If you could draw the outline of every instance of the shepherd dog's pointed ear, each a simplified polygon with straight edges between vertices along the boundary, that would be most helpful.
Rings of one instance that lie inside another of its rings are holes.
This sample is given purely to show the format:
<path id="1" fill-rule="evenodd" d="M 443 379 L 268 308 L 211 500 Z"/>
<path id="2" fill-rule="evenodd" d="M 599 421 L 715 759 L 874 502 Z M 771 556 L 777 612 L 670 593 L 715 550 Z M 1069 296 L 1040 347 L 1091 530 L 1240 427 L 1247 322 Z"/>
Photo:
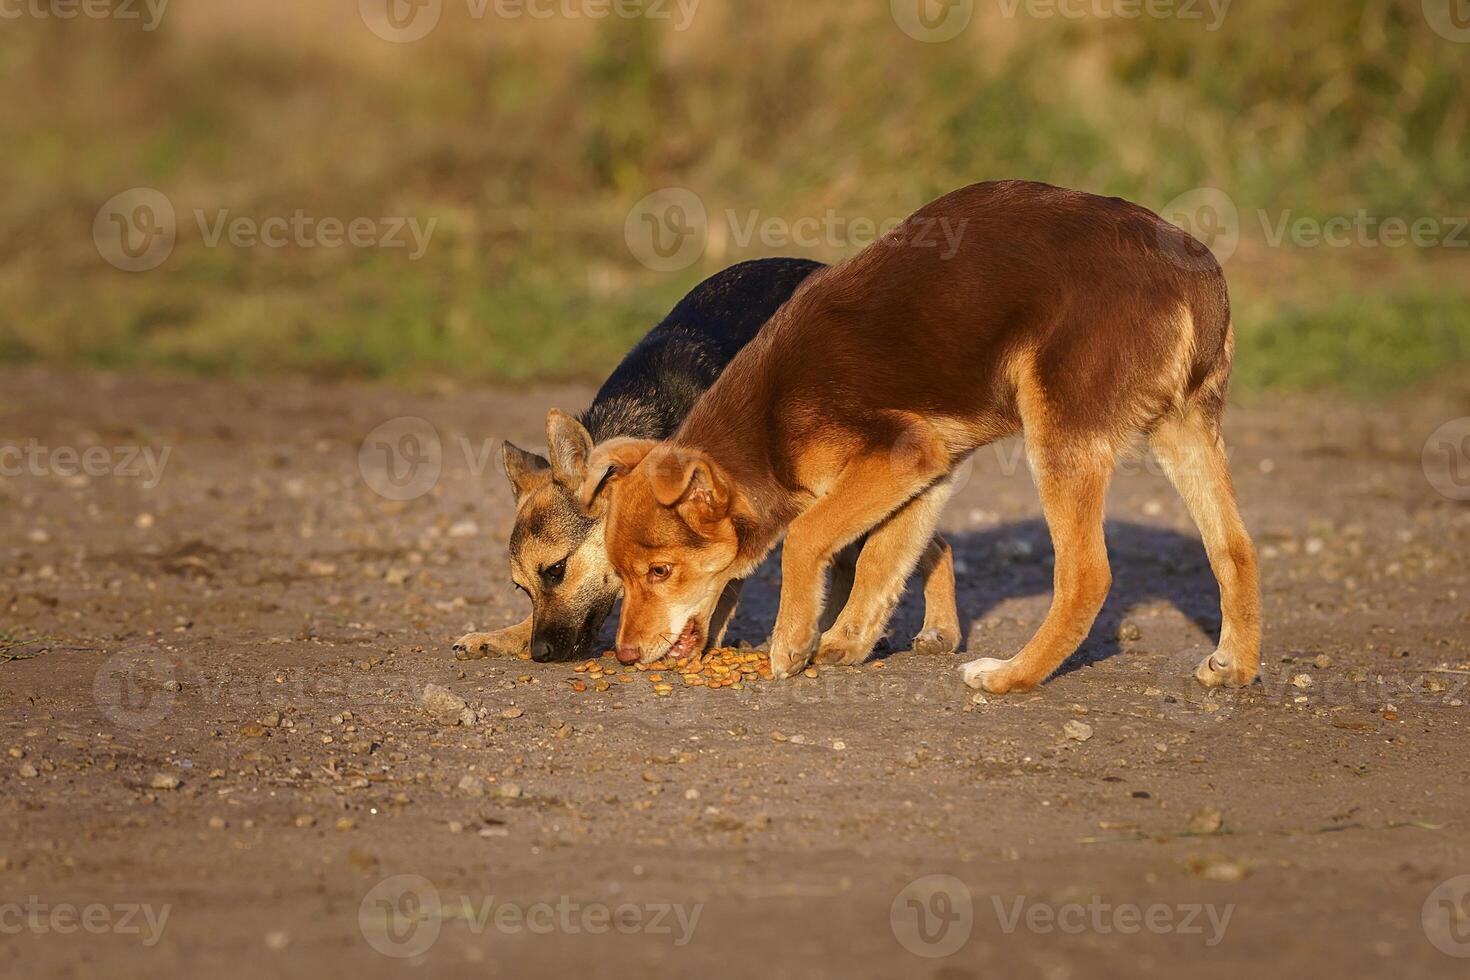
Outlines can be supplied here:
<path id="1" fill-rule="evenodd" d="M 658 503 L 673 508 L 695 532 L 706 533 L 710 525 L 721 521 L 729 514 L 732 496 L 731 484 L 723 470 L 707 455 L 699 451 L 673 447 L 662 447 L 650 455 L 647 468 L 651 488 Z"/>
<path id="2" fill-rule="evenodd" d="M 586 475 L 580 489 L 579 498 L 584 509 L 590 514 L 596 516 L 606 512 L 607 505 L 607 490 L 611 484 L 637 467 L 653 447 L 657 445 L 656 441 L 625 438 L 615 438 L 595 447 L 588 459 Z"/>
<path id="3" fill-rule="evenodd" d="M 521 449 L 508 441 L 502 445 L 502 463 L 512 488 L 513 496 L 517 501 L 528 492 L 546 483 L 551 477 L 551 467 L 546 459 L 538 455 Z"/>
<path id="4" fill-rule="evenodd" d="M 554 480 L 575 493 L 580 489 L 586 477 L 589 459 L 593 450 L 593 440 L 586 428 L 576 419 L 556 409 L 551 409 L 547 419 L 547 438 L 551 468 Z"/>

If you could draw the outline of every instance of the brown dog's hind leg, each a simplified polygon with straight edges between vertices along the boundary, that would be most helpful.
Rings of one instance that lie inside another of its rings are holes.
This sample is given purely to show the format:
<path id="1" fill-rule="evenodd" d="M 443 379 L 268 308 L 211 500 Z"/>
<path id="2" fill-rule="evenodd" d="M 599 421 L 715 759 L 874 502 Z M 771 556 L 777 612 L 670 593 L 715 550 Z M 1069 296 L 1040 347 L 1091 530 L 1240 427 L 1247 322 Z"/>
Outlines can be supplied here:
<path id="1" fill-rule="evenodd" d="M 1199 530 L 1221 594 L 1222 627 L 1218 649 L 1199 664 L 1194 676 L 1205 687 L 1250 685 L 1258 675 L 1260 666 L 1261 622 L 1260 598 L 1255 551 L 1238 510 L 1217 418 L 1197 406 L 1181 417 L 1170 418 L 1152 434 L 1152 448 L 1167 476 L 1182 496 Z"/>
<path id="2" fill-rule="evenodd" d="M 522 622 L 502 630 L 488 633 L 469 633 L 458 639 L 453 645 L 456 659 L 465 660 L 499 658 L 515 658 L 523 654 L 529 654 L 532 632 L 532 619 L 528 618 Z"/>
<path id="3" fill-rule="evenodd" d="M 856 664 L 866 659 L 883 631 L 902 593 L 906 580 L 928 548 L 941 511 L 952 489 L 952 484 L 946 479 L 917 495 L 900 508 L 868 535 L 858 560 L 851 597 L 833 626 L 822 635 L 816 662 L 831 664 Z M 953 587 L 951 571 L 950 593 L 952 602 Z"/>
<path id="4" fill-rule="evenodd" d="M 961 674 L 968 685 L 995 694 L 1033 689 L 1055 671 L 1085 638 L 1110 588 L 1111 579 L 1103 532 L 1104 499 L 1114 466 L 1114 453 L 1101 441 L 1091 445 L 1075 439 L 1070 445 L 1052 443 L 1050 432 L 1027 429 L 1027 439 L 1033 441 L 1030 458 L 1055 552 L 1054 594 L 1049 612 L 1037 633 L 1018 654 L 1008 660 L 982 658 L 963 665 Z"/>
<path id="5" fill-rule="evenodd" d="M 936 534 L 931 540 L 919 564 L 919 570 L 924 582 L 925 615 L 921 632 L 912 640 L 912 651 L 921 654 L 949 654 L 958 650 L 962 640 L 957 607 L 955 574 L 952 549 L 943 537 Z"/>

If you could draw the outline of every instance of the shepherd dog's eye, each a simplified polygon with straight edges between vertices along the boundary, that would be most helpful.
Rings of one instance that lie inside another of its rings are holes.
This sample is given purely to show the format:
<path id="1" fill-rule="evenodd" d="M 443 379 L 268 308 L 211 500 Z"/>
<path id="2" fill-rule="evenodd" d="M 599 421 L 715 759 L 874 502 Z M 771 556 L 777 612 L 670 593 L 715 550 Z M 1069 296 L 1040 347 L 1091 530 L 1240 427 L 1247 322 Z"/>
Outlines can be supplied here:
<path id="1" fill-rule="evenodd" d="M 672 567 L 668 564 L 660 563 L 649 566 L 648 576 L 651 581 L 659 582 L 667 579 L 671 575 Z"/>
<path id="2" fill-rule="evenodd" d="M 554 586 L 560 584 L 565 577 L 567 560 L 563 559 L 542 570 L 541 574 L 544 581 L 549 585 Z"/>

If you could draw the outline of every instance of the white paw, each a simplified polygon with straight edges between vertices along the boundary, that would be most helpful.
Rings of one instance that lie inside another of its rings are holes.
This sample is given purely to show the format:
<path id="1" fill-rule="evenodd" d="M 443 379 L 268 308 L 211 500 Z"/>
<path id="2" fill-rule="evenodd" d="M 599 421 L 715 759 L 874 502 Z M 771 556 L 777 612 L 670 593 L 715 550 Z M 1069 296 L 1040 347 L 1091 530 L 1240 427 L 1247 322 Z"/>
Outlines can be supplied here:
<path id="1" fill-rule="evenodd" d="M 983 689 L 985 677 L 1006 667 L 1009 661 L 995 658 L 981 658 L 965 664 L 960 668 L 964 682 L 967 686 L 978 689 Z"/>

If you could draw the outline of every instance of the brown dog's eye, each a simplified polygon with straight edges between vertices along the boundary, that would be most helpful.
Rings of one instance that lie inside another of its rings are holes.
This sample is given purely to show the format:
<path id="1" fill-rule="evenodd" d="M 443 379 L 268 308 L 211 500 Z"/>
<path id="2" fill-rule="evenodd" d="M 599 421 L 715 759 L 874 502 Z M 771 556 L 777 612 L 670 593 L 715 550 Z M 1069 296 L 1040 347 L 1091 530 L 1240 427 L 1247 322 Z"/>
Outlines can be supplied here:
<path id="1" fill-rule="evenodd" d="M 666 580 L 673 570 L 669 564 L 653 564 L 649 568 L 648 575 L 651 581 L 656 582 Z"/>

